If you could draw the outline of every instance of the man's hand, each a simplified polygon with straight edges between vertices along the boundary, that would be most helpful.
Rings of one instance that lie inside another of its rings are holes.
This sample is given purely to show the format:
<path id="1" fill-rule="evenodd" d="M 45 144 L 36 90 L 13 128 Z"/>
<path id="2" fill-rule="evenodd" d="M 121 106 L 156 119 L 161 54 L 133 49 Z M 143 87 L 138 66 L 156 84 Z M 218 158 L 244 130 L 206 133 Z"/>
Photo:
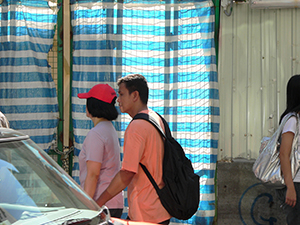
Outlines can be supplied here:
<path id="1" fill-rule="evenodd" d="M 103 206 L 104 204 L 115 196 L 123 190 L 128 186 L 132 179 L 135 174 L 136 173 L 124 170 L 120 170 L 113 179 L 110 184 L 107 188 L 100 196 L 96 201 L 99 206 Z"/>

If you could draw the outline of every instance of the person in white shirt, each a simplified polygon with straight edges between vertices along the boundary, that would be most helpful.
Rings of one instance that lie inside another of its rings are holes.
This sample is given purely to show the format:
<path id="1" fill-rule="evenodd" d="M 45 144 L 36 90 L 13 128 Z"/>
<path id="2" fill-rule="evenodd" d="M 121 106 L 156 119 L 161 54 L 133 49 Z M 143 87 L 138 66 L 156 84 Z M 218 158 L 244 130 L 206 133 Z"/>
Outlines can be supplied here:
<path id="1" fill-rule="evenodd" d="M 295 116 L 290 117 L 284 126 L 281 138 L 280 153 L 279 157 L 280 157 L 281 168 L 286 186 L 284 189 L 277 190 L 278 197 L 282 201 L 282 205 L 284 209 L 286 216 L 288 225 L 300 225 L 300 171 L 295 176 L 293 180 L 291 170 L 291 163 L 290 158 L 292 143 L 296 132 L 297 126 L 296 124 L 297 120 Z M 286 100 L 286 107 L 285 111 L 281 114 L 280 122 L 289 112 L 294 112 L 299 114 L 300 110 L 300 75 L 295 75 L 290 78 L 287 85 Z"/>

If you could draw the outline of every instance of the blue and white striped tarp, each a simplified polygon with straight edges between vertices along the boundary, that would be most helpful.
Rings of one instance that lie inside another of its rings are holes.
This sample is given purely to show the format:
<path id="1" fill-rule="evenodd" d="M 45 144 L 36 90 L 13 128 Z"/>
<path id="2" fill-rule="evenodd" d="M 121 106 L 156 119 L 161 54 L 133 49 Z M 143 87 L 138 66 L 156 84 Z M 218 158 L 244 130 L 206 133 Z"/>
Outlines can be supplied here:
<path id="1" fill-rule="evenodd" d="M 139 73 L 145 76 L 148 81 L 150 93 L 148 106 L 164 116 L 168 122 L 174 136 L 184 148 L 187 155 L 191 160 L 195 170 L 200 176 L 200 202 L 198 211 L 189 221 L 180 221 L 172 218 L 171 224 L 212 224 L 215 214 L 215 197 L 214 180 L 217 155 L 219 124 L 219 104 L 218 81 L 216 69 L 216 60 L 214 44 L 214 10 L 212 1 L 208 0 L 204 1 L 175 1 L 156 1 L 124 0 L 122 4 L 112 0 L 99 1 L 75 0 L 71 2 L 73 39 L 73 50 L 72 112 L 75 140 L 75 152 L 73 176 L 78 183 L 79 177 L 78 155 L 87 132 L 92 128 L 93 124 L 85 115 L 85 101 L 76 97 L 78 93 L 87 91 L 94 85 L 100 83 L 107 83 L 117 91 L 117 79 L 130 73 Z M 123 145 L 124 132 L 131 119 L 127 114 L 122 114 L 114 123 L 119 135 L 120 144 Z M 124 205 L 128 207 L 126 199 Z"/>
<path id="2" fill-rule="evenodd" d="M 54 33 L 54 29 L 57 19 L 57 13 L 56 8 L 49 8 L 48 1 L 42 0 L 4 0 L 0 5 L 0 36 L 1 40 L 0 49 L 0 109 L 7 117 L 10 123 L 11 128 L 18 130 L 30 136 L 42 149 L 47 150 L 54 140 L 57 127 L 58 117 L 58 110 L 56 88 L 51 76 L 51 71 L 47 61 L 47 55 L 52 46 Z"/>

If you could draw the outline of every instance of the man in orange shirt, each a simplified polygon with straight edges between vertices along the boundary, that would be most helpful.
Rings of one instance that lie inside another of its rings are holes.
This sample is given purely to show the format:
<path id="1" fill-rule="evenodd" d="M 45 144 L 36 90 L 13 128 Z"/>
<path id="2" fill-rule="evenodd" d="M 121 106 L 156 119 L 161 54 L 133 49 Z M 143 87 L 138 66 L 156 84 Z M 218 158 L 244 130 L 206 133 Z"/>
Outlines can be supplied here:
<path id="1" fill-rule="evenodd" d="M 128 126 L 125 132 L 123 151 L 124 155 L 121 169 L 111 182 L 108 187 L 98 199 L 97 202 L 99 205 L 103 205 L 109 200 L 128 186 L 128 201 L 129 209 L 128 218 L 135 221 L 141 221 L 164 224 L 169 224 L 171 216 L 162 205 L 156 192 L 143 170 L 139 164 L 140 163 L 144 164 L 147 168 L 160 188 L 164 186 L 162 178 L 162 164 L 164 153 L 164 145 L 161 136 L 153 125 L 144 120 L 133 120 Z M 163 127 L 163 123 L 156 113 L 147 107 L 149 91 L 146 79 L 142 75 L 136 74 L 132 74 L 124 77 L 118 80 L 119 92 L 118 102 L 122 113 L 128 113 L 132 118 L 138 113 L 145 113 L 151 116 Z"/>

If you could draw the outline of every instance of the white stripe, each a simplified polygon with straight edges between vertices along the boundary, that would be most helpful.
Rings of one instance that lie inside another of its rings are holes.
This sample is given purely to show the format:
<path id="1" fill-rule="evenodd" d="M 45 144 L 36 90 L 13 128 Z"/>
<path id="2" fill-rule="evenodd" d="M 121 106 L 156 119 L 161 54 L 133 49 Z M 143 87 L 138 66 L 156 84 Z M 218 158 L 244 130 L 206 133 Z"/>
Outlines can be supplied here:
<path id="1" fill-rule="evenodd" d="M 21 65 L 23 66 L 1 66 L 1 73 L 8 73 L 6 72 L 12 73 L 29 72 L 36 72 L 38 71 L 40 73 L 51 73 L 51 69 L 49 66 L 49 68 L 47 67 L 35 65 L 25 65 L 27 66 Z"/>
<path id="2" fill-rule="evenodd" d="M 52 144 L 48 143 L 43 143 L 45 144 L 36 144 L 43 150 L 49 149 L 49 146 Z"/>
<path id="3" fill-rule="evenodd" d="M 47 104 L 52 105 L 56 105 L 57 103 L 57 98 L 55 97 L 49 98 L 51 97 L 46 97 L 44 98 L 9 98 L 1 99 L 1 106 L 9 106 L 26 105 L 43 105 Z"/>
<path id="4" fill-rule="evenodd" d="M 7 118 L 10 118 L 10 121 L 19 121 L 36 120 L 49 120 L 58 119 L 59 117 L 59 116 L 58 112 L 54 112 L 38 113 L 33 112 L 29 113 L 6 113 Z"/>
<path id="5" fill-rule="evenodd" d="M 142 34 L 138 35 L 124 34 L 116 34 L 112 35 L 104 34 L 82 34 L 74 35 L 74 41 L 93 41 L 97 40 L 98 41 L 110 39 L 108 40 L 112 41 L 140 41 L 138 42 L 148 41 L 160 43 L 161 42 L 175 42 L 188 40 L 187 41 L 197 40 L 201 39 L 202 40 L 208 40 L 213 38 L 215 33 L 211 32 L 206 32 L 208 33 L 193 33 L 180 35 L 168 36 L 159 36 Z"/>
<path id="6" fill-rule="evenodd" d="M 43 88 L 55 88 L 55 84 L 52 82 L 47 82 L 35 81 L 31 81 L 25 82 L 27 81 L 23 81 L 19 82 L 5 82 L 5 86 L 0 88 L 0 90 L 11 89 L 21 89 L 26 88 L 30 89 Z"/>
<path id="7" fill-rule="evenodd" d="M 74 57 L 110 57 L 115 56 L 115 57 L 121 54 L 123 58 L 130 57 L 138 57 L 142 56 L 150 58 L 167 59 L 173 58 L 174 55 L 175 56 L 179 57 L 192 56 L 211 56 L 211 50 L 197 49 L 181 50 L 173 51 L 173 56 L 167 55 L 166 56 L 165 52 L 152 50 L 153 51 L 144 50 L 140 50 L 136 51 L 132 50 L 107 50 L 97 49 L 91 50 L 81 49 L 79 50 L 75 50 L 74 53 Z"/>
<path id="8" fill-rule="evenodd" d="M 215 210 L 207 210 L 203 211 L 199 210 L 196 212 L 196 216 L 199 217 L 214 217 L 215 215 Z M 213 200 L 215 200 L 214 198 Z"/>
<path id="9" fill-rule="evenodd" d="M 209 194 L 201 194 L 200 197 L 200 201 L 214 201 L 215 199 L 215 194 L 213 193 Z M 207 211 L 202 211 L 205 212 Z"/>
<path id="10" fill-rule="evenodd" d="M 185 132 L 172 132 L 173 137 L 176 139 L 181 139 L 198 140 L 218 140 L 219 135 L 218 133 L 206 132 L 198 132 L 188 131 L 188 130 Z M 89 129 L 83 129 L 77 128 L 76 131 L 76 135 L 82 136 L 86 136 Z M 118 135 L 118 137 L 123 137 L 124 135 L 124 131 L 117 131 Z M 196 150 L 193 148 L 189 149 L 186 149 L 186 151 L 194 152 Z M 79 118 L 74 118 L 77 119 Z"/>
<path id="11" fill-rule="evenodd" d="M 179 73 L 182 71 L 185 72 L 187 71 L 191 73 L 196 72 L 206 72 L 210 71 L 207 65 L 183 65 L 166 68 L 165 68 L 161 66 L 156 66 L 148 65 L 144 66 L 140 65 L 136 66 L 114 66 L 112 71 L 112 66 L 110 65 L 73 65 L 73 71 L 76 72 L 93 72 L 97 71 L 108 72 L 114 72 L 121 71 L 124 73 L 140 73 L 142 70 L 145 73 L 149 72 L 154 73 L 166 74 L 170 73 L 173 74 L 175 70 Z"/>
<path id="12" fill-rule="evenodd" d="M 73 170 L 72 172 L 72 176 L 73 178 L 78 177 L 79 179 L 80 171 L 78 170 Z M 74 156 L 73 158 L 75 158 Z M 76 158 L 77 158 L 77 157 L 76 156 Z"/>
<path id="13" fill-rule="evenodd" d="M 26 20 L 17 20 L 11 19 L 9 20 L 2 20 L 0 24 L 0 27 L 22 27 L 38 29 L 49 30 L 53 30 L 55 23 L 50 23 L 49 19 L 48 21 L 47 19 L 46 22 L 39 22 Z"/>
<path id="14" fill-rule="evenodd" d="M 47 128 L 43 129 L 25 129 L 17 130 L 22 133 L 31 136 L 29 137 L 38 136 L 46 136 L 54 134 L 56 132 L 56 128 Z"/>
<path id="15" fill-rule="evenodd" d="M 160 11 L 165 12 L 166 8 L 164 4 L 154 4 L 148 5 L 150 4 L 129 3 L 125 4 L 119 3 L 108 3 L 98 2 L 94 2 L 92 3 L 83 3 L 77 4 L 79 3 L 73 4 L 71 5 L 71 9 L 72 11 L 81 10 L 85 10 L 90 9 L 94 10 L 99 9 L 106 9 L 106 8 L 110 9 L 115 8 L 115 9 L 122 8 L 127 9 L 155 11 Z M 208 1 L 196 3 L 167 4 L 168 6 L 173 7 L 174 7 L 186 10 L 190 9 L 210 7 L 214 6 L 212 0 L 208 0 Z"/>
<path id="16" fill-rule="evenodd" d="M 53 43 L 53 39 L 51 38 L 45 38 L 35 37 L 31 37 L 27 35 L 18 36 L 12 35 L 8 35 L 10 36 L 0 36 L 1 43 L 2 42 L 26 42 L 26 41 L 35 43 L 36 44 L 51 45 Z M 5 56 L 5 51 L 1 51 L 0 53 Z"/>
<path id="17" fill-rule="evenodd" d="M 214 179 L 215 178 L 208 178 L 206 179 L 200 178 L 200 182 L 199 180 L 200 185 L 214 185 L 215 184 Z"/>
<path id="18" fill-rule="evenodd" d="M 161 18 L 163 19 L 155 18 L 128 18 L 124 17 L 120 20 L 122 23 L 122 25 L 128 25 L 132 26 L 136 25 L 149 26 L 157 26 L 164 27 L 170 25 L 174 26 L 175 23 L 177 25 L 175 26 L 189 25 L 198 24 L 201 22 L 202 24 L 206 23 L 210 23 L 214 21 L 210 17 L 204 16 L 202 17 L 183 18 L 177 19 L 169 19 Z M 109 18 L 98 17 L 94 18 L 79 18 L 71 21 L 73 26 L 80 25 L 82 26 L 87 25 L 95 25 L 99 26 L 99 24 L 113 25 L 117 23 L 117 19 L 113 18 Z"/>
<path id="19" fill-rule="evenodd" d="M 33 72 L 46 73 L 50 74 L 51 72 L 51 68 L 49 67 L 48 69 L 48 67 L 33 65 L 28 65 L 26 66 L 1 66 L 1 73 L 19 73 L 23 72 L 24 73 Z"/>
<path id="20" fill-rule="evenodd" d="M 51 9 L 52 8 L 46 7 L 48 8 L 34 7 L 27 6 L 21 5 L 10 5 L 3 7 L 5 6 L 0 7 L 0 9 L 1 13 L 14 12 L 29 13 L 33 14 L 32 16 L 40 14 L 47 15 L 55 15 L 56 13 L 56 11 Z"/>
<path id="21" fill-rule="evenodd" d="M 86 136 L 90 129 L 80 129 L 76 128 L 78 129 L 74 129 L 74 134 L 77 136 Z"/>
<path id="22" fill-rule="evenodd" d="M 177 99 L 173 100 L 149 99 L 148 103 L 148 107 L 151 108 L 155 106 L 156 107 L 192 107 L 190 106 L 197 107 L 203 107 L 218 106 L 219 104 L 219 100 L 217 99 Z M 76 100 L 79 98 L 75 97 L 72 97 L 72 102 L 75 104 L 82 104 L 83 106 L 83 102 L 82 101 L 80 102 Z M 170 121 L 173 121 L 169 119 L 167 119 Z"/>
<path id="23" fill-rule="evenodd" d="M 95 85 L 100 83 L 104 83 L 109 85 L 117 91 L 118 91 L 118 88 L 117 81 L 111 82 L 106 82 L 90 81 L 81 82 L 83 81 L 72 81 L 72 87 L 77 88 L 87 88 L 88 90 Z M 80 100 L 83 100 L 81 99 L 77 98 Z"/>
<path id="24" fill-rule="evenodd" d="M 195 170 L 201 170 L 205 169 L 210 170 L 214 170 L 216 167 L 216 163 L 193 163 L 193 166 Z"/>
<path id="25" fill-rule="evenodd" d="M 46 59 L 48 54 L 49 53 L 37 52 L 36 52 L 32 50 L 27 50 L 23 51 L 5 51 L 5 55 L 4 53 L 3 58 L 23 58 L 34 57 L 40 59 Z"/>
<path id="26" fill-rule="evenodd" d="M 210 81 L 211 82 L 180 82 L 167 84 L 165 83 L 149 83 L 148 81 L 148 85 L 149 89 L 156 90 L 169 90 L 184 89 L 188 90 L 189 89 L 207 89 L 218 88 L 218 82 L 214 82 Z"/>
<path id="27" fill-rule="evenodd" d="M 193 122 L 204 123 L 212 122 L 213 121 L 215 123 L 219 123 L 219 116 L 201 115 L 164 115 L 164 117 L 167 121 L 168 122 L 174 121 L 177 123 Z M 73 119 L 88 120 L 86 121 L 91 120 L 86 117 L 86 113 L 74 112 L 73 111 L 72 117 L 73 115 Z M 74 101 L 73 104 L 79 104 L 78 102 Z M 121 121 L 119 118 L 117 121 Z M 81 105 L 85 105 L 85 103 Z M 82 103 L 81 101 L 80 103 Z"/>
<path id="28" fill-rule="evenodd" d="M 212 82 L 214 81 L 206 82 L 198 82 L 194 81 L 196 82 L 181 82 L 166 84 L 168 83 L 154 83 L 148 82 L 148 85 L 149 89 L 154 90 L 164 90 L 162 91 L 168 90 L 172 90 L 183 89 L 187 90 L 192 89 L 217 89 L 218 87 L 218 82 Z M 87 82 L 77 81 L 73 81 L 72 86 L 75 88 L 88 88 L 88 89 L 101 82 L 91 82 L 85 81 Z M 116 82 L 104 82 L 107 84 L 116 89 L 118 89 Z"/>

